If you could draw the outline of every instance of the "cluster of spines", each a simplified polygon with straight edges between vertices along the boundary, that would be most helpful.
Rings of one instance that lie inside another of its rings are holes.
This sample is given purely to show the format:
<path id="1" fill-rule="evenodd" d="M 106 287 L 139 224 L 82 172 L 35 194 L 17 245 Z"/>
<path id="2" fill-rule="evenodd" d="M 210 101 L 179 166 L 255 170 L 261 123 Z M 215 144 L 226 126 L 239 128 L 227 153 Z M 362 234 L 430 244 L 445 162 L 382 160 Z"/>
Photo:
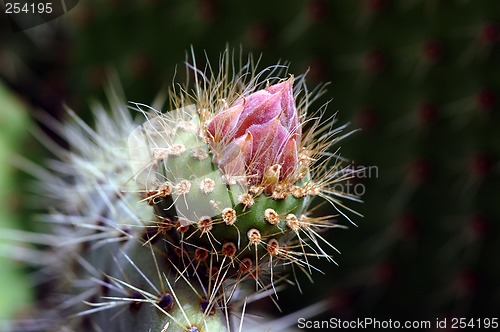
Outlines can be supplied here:
<path id="1" fill-rule="evenodd" d="M 271 266 L 284 265 L 295 263 L 310 270 L 308 265 L 306 252 L 311 246 L 309 240 L 317 241 L 317 228 L 332 227 L 335 223 L 322 219 L 308 217 L 304 211 L 311 199 L 319 193 L 319 188 L 310 182 L 294 185 L 284 194 L 282 190 L 279 195 L 275 192 L 269 196 L 263 193 L 263 189 L 251 185 L 247 190 L 239 192 L 230 206 L 221 206 L 213 194 L 216 179 L 200 176 L 199 186 L 183 178 L 176 183 L 167 180 L 155 189 L 148 190 L 143 193 L 145 201 L 156 207 L 157 231 L 152 237 L 165 239 L 173 245 L 178 256 L 188 260 L 188 265 L 199 267 L 204 264 L 208 274 L 213 273 L 214 269 L 223 270 L 228 269 L 224 277 L 242 279 L 240 274 L 245 273 L 258 281 L 258 270 L 267 269 Z M 175 214 L 175 200 L 181 200 L 195 190 L 203 195 L 215 212 L 210 215 L 200 215 L 195 221 Z M 244 229 L 239 224 L 240 219 L 246 219 Z M 317 256 L 327 256 L 322 249 L 317 249 L 323 252 Z M 280 212 L 270 207 L 276 205 Z M 287 198 L 295 204 L 286 203 Z M 174 158 L 180 155 L 169 155 Z M 300 236 L 304 232 L 308 233 L 304 236 Z M 182 153 L 191 153 L 189 150 Z"/>
<path id="2" fill-rule="evenodd" d="M 51 267 L 52 275 L 61 292 L 73 293 L 60 307 L 71 308 L 59 314 L 54 311 L 53 325 L 84 326 L 119 326 L 125 324 L 148 324 L 137 315 L 154 316 L 154 324 L 163 328 L 174 325 L 185 331 L 206 331 L 206 324 L 225 325 L 230 330 L 230 322 L 222 323 L 242 301 L 234 295 L 245 280 L 254 280 L 256 292 L 265 295 L 276 294 L 282 281 L 288 280 L 286 266 L 301 270 L 309 276 L 315 268 L 309 261 L 310 256 L 332 259 L 322 248 L 323 244 L 334 247 L 319 234 L 321 230 L 337 226 L 330 216 L 316 218 L 308 215 L 307 210 L 313 197 L 328 195 L 328 187 L 337 177 L 335 171 L 320 174 L 312 165 L 323 157 L 332 141 L 327 141 L 326 131 L 318 130 L 319 116 L 312 120 L 305 120 L 306 110 L 313 99 L 300 79 L 299 87 L 304 87 L 306 96 L 298 105 L 301 121 L 311 123 L 310 131 L 305 131 L 299 153 L 298 169 L 291 180 L 270 184 L 250 182 L 249 177 L 231 178 L 224 175 L 212 161 L 214 152 L 206 143 L 204 123 L 215 113 L 214 107 L 207 109 L 217 96 L 230 101 L 238 92 L 249 93 L 263 86 L 257 80 L 266 73 L 257 74 L 251 72 L 249 85 L 238 91 L 247 70 L 255 70 L 251 63 L 225 87 L 226 91 L 213 91 L 222 85 L 210 80 L 198 86 L 196 114 L 184 112 L 181 118 L 155 113 L 146 114 L 148 127 L 137 127 L 116 94 L 112 94 L 113 116 L 106 116 L 103 109 L 97 111 L 98 126 L 94 131 L 73 114 L 76 125 L 61 125 L 50 119 L 48 123 L 66 139 L 73 151 L 57 151 L 66 159 L 65 164 L 56 164 L 54 170 L 64 176 L 71 175 L 75 181 L 65 181 L 39 170 L 34 171 L 43 182 L 48 183 L 45 194 L 57 198 L 56 213 L 49 213 L 44 219 L 56 224 L 58 235 L 47 240 L 64 259 Z M 135 142 L 146 132 L 154 144 L 146 162 L 139 170 L 134 162 Z M 186 211 L 196 212 L 199 207 L 187 208 L 201 197 L 206 212 L 194 218 L 185 215 Z M 186 109 L 186 95 L 175 96 L 172 102 Z M 117 321 L 107 324 L 108 309 L 115 315 Z M 274 75 L 281 65 L 266 70 Z M 128 135 L 129 156 L 124 147 Z M 221 191 L 228 197 L 220 200 Z M 135 104 L 140 112 L 143 105 Z M 215 75 L 219 79 L 226 73 Z M 71 317 L 70 322 L 61 316 Z M 52 148 L 54 143 L 45 141 Z M 270 168 L 277 174 L 279 169 Z M 91 308 L 82 306 L 82 301 Z"/>
<path id="3" fill-rule="evenodd" d="M 327 172 L 323 171 L 327 164 L 327 159 L 336 156 L 326 151 L 337 141 L 331 139 L 332 135 L 340 133 L 345 127 L 334 130 L 319 127 L 320 116 L 306 120 L 306 111 L 313 99 L 304 87 L 303 81 L 299 79 L 299 88 L 304 88 L 305 96 L 298 103 L 301 125 L 311 122 L 310 129 L 305 131 L 298 154 L 298 167 L 294 174 L 282 181 L 276 181 L 271 187 L 267 181 L 273 176 L 265 174 L 261 183 L 255 183 L 250 176 L 230 177 L 212 163 L 218 151 L 207 143 L 210 139 L 205 125 L 217 112 L 217 105 L 208 105 L 216 95 L 223 100 L 233 100 L 238 91 L 233 89 L 242 83 L 246 72 L 234 74 L 233 81 L 223 82 L 232 88 L 222 91 L 214 90 L 225 86 L 211 81 L 225 75 L 212 73 L 197 73 L 203 81 L 196 86 L 210 86 L 210 90 L 202 89 L 195 91 L 197 109 L 187 105 L 189 101 L 179 97 L 174 103 L 181 110 L 172 112 L 182 115 L 176 119 L 154 112 L 149 117 L 155 124 L 151 127 L 158 127 L 167 132 L 164 140 L 154 129 L 151 135 L 156 150 L 151 153 L 152 160 L 145 162 L 153 167 L 147 171 L 154 179 L 154 184 L 143 192 L 144 200 L 155 207 L 158 229 L 153 238 L 163 238 L 173 246 L 178 256 L 187 261 L 187 265 L 199 267 L 205 264 L 206 276 L 216 269 L 224 270 L 224 278 L 242 278 L 238 275 L 245 272 L 259 283 L 257 271 L 265 269 L 273 272 L 273 267 L 292 264 L 310 272 L 313 268 L 308 262 L 308 256 L 329 257 L 320 245 L 320 241 L 334 247 L 319 235 L 320 230 L 337 226 L 332 216 L 317 218 L 308 217 L 307 209 L 312 199 L 317 196 L 324 197 L 335 206 L 338 201 L 334 195 L 347 197 L 345 193 L 330 190 L 331 185 L 354 176 L 348 171 L 341 173 L 340 160 Z M 250 82 L 240 93 L 248 94 L 262 86 L 257 80 L 267 71 L 273 74 L 283 68 L 276 66 L 251 77 Z M 315 169 L 311 166 L 321 158 L 321 165 Z M 227 52 L 222 58 L 222 62 L 231 60 Z M 220 200 L 221 191 L 230 198 Z M 274 178 L 279 178 L 279 168 Z M 273 165 L 266 172 L 273 172 Z M 197 209 L 203 212 L 195 214 Z"/>

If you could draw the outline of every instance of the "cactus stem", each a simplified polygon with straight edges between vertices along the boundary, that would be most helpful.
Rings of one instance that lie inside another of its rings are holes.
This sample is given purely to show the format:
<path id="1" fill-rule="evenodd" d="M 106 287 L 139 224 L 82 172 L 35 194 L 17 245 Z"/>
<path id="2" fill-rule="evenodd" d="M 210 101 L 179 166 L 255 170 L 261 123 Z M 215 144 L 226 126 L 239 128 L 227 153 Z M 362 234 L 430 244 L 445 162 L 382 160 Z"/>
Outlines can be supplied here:
<path id="1" fill-rule="evenodd" d="M 67 324 L 69 328 L 82 326 L 83 318 L 71 324 L 62 316 L 85 317 L 98 328 L 112 330 L 139 329 L 187 331 L 230 330 L 233 319 L 231 313 L 243 304 L 242 317 L 248 300 L 242 301 L 240 293 L 251 291 L 246 285 L 255 282 L 255 290 L 249 298 L 255 299 L 268 296 L 273 300 L 285 282 L 294 283 L 285 269 L 289 266 L 300 290 L 296 273 L 301 270 L 310 280 L 312 271 L 320 271 L 309 262 L 310 257 L 332 259 L 323 249 L 324 243 L 336 250 L 319 232 L 335 226 L 331 217 L 310 218 L 308 210 L 313 199 L 323 198 L 343 214 L 342 198 L 358 199 L 336 189 L 335 185 L 356 175 L 342 167 L 343 160 L 335 153 L 329 152 L 333 144 L 349 134 L 339 135 L 345 126 L 335 129 L 320 126 L 321 110 L 311 116 L 307 114 L 310 103 L 323 93 L 321 89 L 308 92 L 302 76 L 290 76 L 281 80 L 274 78 L 287 69 L 279 64 L 257 73 L 253 61 L 231 74 L 230 55 L 227 51 L 222 57 L 220 73 L 214 73 L 209 65 L 207 73 L 196 69 L 196 89 L 191 92 L 187 87 L 174 86 L 171 104 L 178 108 L 166 114 L 142 104 L 133 104 L 147 120 L 140 126 L 127 115 L 125 104 L 116 103 L 112 117 L 99 110 L 96 116 L 102 123 L 93 131 L 75 116 L 76 125 L 57 125 L 73 151 L 57 151 L 65 161 L 57 170 L 64 180 L 51 175 L 39 176 L 41 181 L 48 183 L 45 194 L 53 198 L 54 210 L 62 212 L 49 214 L 46 219 L 61 226 L 57 231 L 62 232 L 49 243 L 63 259 L 55 264 L 60 270 L 54 280 L 65 281 L 66 275 L 78 276 L 77 280 L 62 290 L 71 294 L 82 281 L 91 284 L 91 288 L 64 304 L 73 307 L 55 321 L 54 325 Z M 331 170 L 329 162 L 332 158 L 336 162 Z M 89 307 L 81 307 L 82 299 Z"/>

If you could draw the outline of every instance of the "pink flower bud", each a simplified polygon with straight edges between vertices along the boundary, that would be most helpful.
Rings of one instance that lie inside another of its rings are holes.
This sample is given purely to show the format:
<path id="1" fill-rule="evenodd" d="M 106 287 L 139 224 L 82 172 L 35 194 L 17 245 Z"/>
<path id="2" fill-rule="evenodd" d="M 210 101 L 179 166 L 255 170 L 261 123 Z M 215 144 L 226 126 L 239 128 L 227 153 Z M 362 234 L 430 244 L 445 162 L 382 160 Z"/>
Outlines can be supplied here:
<path id="1" fill-rule="evenodd" d="M 280 181 L 291 181 L 298 166 L 298 148 L 300 144 L 301 130 L 298 124 L 298 116 L 293 93 L 293 77 L 287 80 L 270 86 L 239 98 L 225 109 L 214 116 L 207 124 L 207 136 L 214 152 L 214 160 L 227 175 L 236 176 L 245 175 L 251 184 L 260 184 L 271 190 Z"/>

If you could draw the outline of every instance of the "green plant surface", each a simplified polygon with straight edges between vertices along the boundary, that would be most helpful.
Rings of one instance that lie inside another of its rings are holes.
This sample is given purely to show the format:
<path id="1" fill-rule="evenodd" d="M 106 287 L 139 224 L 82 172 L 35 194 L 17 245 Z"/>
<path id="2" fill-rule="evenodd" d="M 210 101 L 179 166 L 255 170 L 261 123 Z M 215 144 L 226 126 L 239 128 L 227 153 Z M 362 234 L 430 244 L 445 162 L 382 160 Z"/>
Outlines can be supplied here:
<path id="1" fill-rule="evenodd" d="M 20 227 L 20 217 L 17 210 L 19 203 L 19 182 L 15 179 L 19 175 L 11 161 L 12 155 L 18 153 L 23 140 L 27 135 L 27 126 L 30 121 L 27 115 L 27 108 L 7 87 L 4 83 L 0 80 L 0 238 L 0 284 L 2 291 L 0 298 L 0 321 L 11 318 L 21 309 L 26 308 L 33 298 L 32 289 L 25 273 L 25 268 L 18 262 L 14 262 L 11 256 L 16 254 L 10 251 L 12 248 L 7 247 L 7 241 L 2 234 L 5 229 L 15 229 Z"/>

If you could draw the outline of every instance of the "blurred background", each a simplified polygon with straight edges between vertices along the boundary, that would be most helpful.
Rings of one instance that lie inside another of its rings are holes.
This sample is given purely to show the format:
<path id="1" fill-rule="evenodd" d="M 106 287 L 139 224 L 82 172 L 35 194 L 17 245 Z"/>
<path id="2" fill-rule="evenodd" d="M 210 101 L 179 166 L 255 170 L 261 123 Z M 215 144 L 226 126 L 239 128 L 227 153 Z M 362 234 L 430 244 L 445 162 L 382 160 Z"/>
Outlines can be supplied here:
<path id="1" fill-rule="evenodd" d="M 298 75 L 308 70 L 308 86 L 329 82 L 328 91 L 315 107 L 329 101 L 328 112 L 337 115 L 340 124 L 351 122 L 350 129 L 362 128 L 342 143 L 341 154 L 372 171 L 355 179 L 351 187 L 363 195 L 364 204 L 349 203 L 365 217 L 350 216 L 357 226 L 350 224 L 349 230 L 333 230 L 326 235 L 343 254 L 334 256 L 338 266 L 320 261 L 315 263 L 325 274 L 313 273 L 314 285 L 300 275 L 303 296 L 293 287 L 280 294 L 280 304 L 285 314 L 328 297 L 331 304 L 323 318 L 430 319 L 453 317 L 499 317 L 500 297 L 500 22 L 500 2 L 496 0 L 286 0 L 231 1 L 227 0 L 109 0 L 105 1 L 81 0 L 67 5 L 65 13 L 47 23 L 25 30 L 16 27 L 2 11 L 0 18 L 0 221 L 2 227 L 30 228 L 27 203 L 22 194 L 26 175 L 14 171 L 8 162 L 16 152 L 40 163 L 44 155 L 27 132 L 41 112 L 48 112 L 59 118 L 64 117 L 63 106 L 68 106 L 87 119 L 91 100 L 105 101 L 103 90 L 107 83 L 109 70 L 116 71 L 128 100 L 147 104 L 174 79 L 183 82 L 185 75 L 183 60 L 192 46 L 202 63 L 206 55 L 214 64 L 226 46 L 262 56 L 261 69 L 280 60 L 290 61 L 290 73 Z M 24 308 L 36 296 L 29 288 L 21 267 L 2 256 L 0 317 L 8 316 L 17 308 Z M 325 206 L 323 213 L 335 213 Z"/>

